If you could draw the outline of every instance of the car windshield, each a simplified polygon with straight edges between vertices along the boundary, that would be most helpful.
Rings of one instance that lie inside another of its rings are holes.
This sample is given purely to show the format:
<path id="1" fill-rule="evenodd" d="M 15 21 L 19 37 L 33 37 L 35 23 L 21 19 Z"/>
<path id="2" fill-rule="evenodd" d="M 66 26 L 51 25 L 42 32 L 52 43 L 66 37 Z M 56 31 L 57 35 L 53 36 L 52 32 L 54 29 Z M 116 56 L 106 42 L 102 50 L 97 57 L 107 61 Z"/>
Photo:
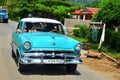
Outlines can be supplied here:
<path id="1" fill-rule="evenodd" d="M 6 10 L 0 10 L 0 12 L 6 13 Z"/>
<path id="2" fill-rule="evenodd" d="M 38 31 L 42 32 L 40 31 L 45 32 L 54 32 L 62 34 L 64 34 L 63 28 L 61 24 L 52 23 L 38 22 L 33 22 L 35 23 L 30 22 L 26 22 L 24 25 L 24 32 L 38 32 Z"/>

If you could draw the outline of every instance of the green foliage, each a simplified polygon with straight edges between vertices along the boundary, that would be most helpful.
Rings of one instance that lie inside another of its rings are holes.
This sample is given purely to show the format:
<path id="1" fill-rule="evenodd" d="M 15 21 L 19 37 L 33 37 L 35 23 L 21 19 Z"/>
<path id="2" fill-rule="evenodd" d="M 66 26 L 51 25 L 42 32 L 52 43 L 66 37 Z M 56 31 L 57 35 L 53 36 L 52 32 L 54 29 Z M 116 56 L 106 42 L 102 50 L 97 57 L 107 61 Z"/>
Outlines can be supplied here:
<path id="1" fill-rule="evenodd" d="M 108 49 L 114 50 L 118 52 L 120 52 L 120 33 L 118 32 L 116 32 L 111 29 L 106 29 L 105 36 L 105 40 L 103 44 L 103 46 L 104 46 Z M 88 26 L 85 25 L 78 25 L 74 26 L 80 28 L 73 31 L 73 35 L 76 37 L 85 39 L 92 43 L 100 44 L 99 43 L 101 37 L 102 31 L 102 29 L 99 29 L 98 33 L 98 37 L 97 41 L 93 41 L 92 38 L 92 30 L 86 27 Z"/>
<path id="2" fill-rule="evenodd" d="M 120 5 L 119 0 L 106 0 L 106 2 L 99 11 L 98 14 L 95 15 L 94 20 L 97 21 L 102 21 L 106 23 L 108 25 L 110 26 L 108 27 L 114 26 L 118 26 L 120 23 L 120 14 L 119 16 L 120 12 Z"/>
<path id="3" fill-rule="evenodd" d="M 80 9 L 81 7 L 82 6 L 77 6 L 71 3 L 66 0 L 5 0 L 5 4 L 8 8 L 9 10 L 9 14 L 10 18 L 16 19 L 15 18 L 15 17 L 18 18 L 16 17 L 24 18 L 22 17 L 27 17 L 29 13 L 30 14 L 31 14 L 36 17 L 43 17 L 52 18 L 62 21 L 65 19 L 63 18 L 68 18 L 72 16 L 68 15 L 68 12 L 73 11 L 76 9 Z"/>
<path id="4" fill-rule="evenodd" d="M 117 50 L 115 51 L 120 52 L 120 33 L 118 32 L 116 32 L 110 29 L 107 29 L 106 32 L 105 43 L 104 44 L 107 48 Z"/>
<path id="5" fill-rule="evenodd" d="M 120 33 L 118 32 L 113 31 L 115 30 L 110 29 L 106 29 L 105 34 L 105 40 L 102 45 L 102 51 L 115 58 L 119 58 L 120 56 Z M 98 50 L 98 46 L 102 32 L 102 29 L 99 29 L 98 37 L 98 41 L 92 41 L 91 37 L 92 35 L 91 30 L 85 27 L 87 26 L 84 25 L 77 25 L 74 27 L 79 27 L 79 29 L 78 30 L 74 30 L 73 32 L 73 36 L 69 36 L 83 43 L 87 43 L 85 42 L 91 43 L 90 48 L 94 50 Z"/>
<path id="6" fill-rule="evenodd" d="M 111 29 L 106 29 L 106 31 L 105 31 L 105 41 L 103 42 L 103 46 L 106 47 L 107 49 L 110 49 L 110 50 L 115 50 L 116 52 L 120 52 L 120 33 L 119 32 L 116 32 L 114 30 Z M 99 33 L 98 33 L 98 40 L 95 42 L 91 40 L 88 40 L 93 43 L 93 42 L 98 44 L 100 40 L 102 34 L 102 29 L 99 29 L 99 31 L 98 31 Z M 104 49 L 105 49 L 105 48 Z M 105 50 L 104 51 L 105 51 Z"/>
<path id="7" fill-rule="evenodd" d="M 78 37 L 86 39 L 90 39 L 91 37 L 91 30 L 85 25 L 76 25 L 74 26 L 80 28 L 77 30 L 78 29 L 73 30 L 73 35 L 76 37 Z"/>
<path id="8" fill-rule="evenodd" d="M 117 50 L 112 49 L 108 49 L 106 46 L 102 46 L 102 52 L 104 52 L 110 56 L 111 56 L 115 58 L 120 58 L 120 52 L 115 51 Z M 98 51 L 98 44 L 96 43 L 91 43 L 90 48 L 92 50 Z"/>
<path id="9" fill-rule="evenodd" d="M 73 35 L 69 35 L 69 37 L 73 38 L 78 41 L 82 43 L 84 43 L 88 42 L 88 39 L 80 38 L 81 37 L 76 37 Z"/>
<path id="10" fill-rule="evenodd" d="M 4 6 L 4 0 L 0 0 L 0 6 Z"/>

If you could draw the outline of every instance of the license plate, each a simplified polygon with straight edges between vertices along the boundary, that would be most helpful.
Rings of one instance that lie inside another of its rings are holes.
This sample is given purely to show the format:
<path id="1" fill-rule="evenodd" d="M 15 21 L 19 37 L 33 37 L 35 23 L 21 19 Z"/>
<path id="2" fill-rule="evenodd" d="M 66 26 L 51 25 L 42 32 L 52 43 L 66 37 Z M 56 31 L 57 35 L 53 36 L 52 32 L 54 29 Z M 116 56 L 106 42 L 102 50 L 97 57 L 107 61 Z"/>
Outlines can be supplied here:
<path id="1" fill-rule="evenodd" d="M 54 64 L 63 63 L 63 60 L 59 59 L 45 59 L 44 61 L 43 59 L 43 63 Z"/>

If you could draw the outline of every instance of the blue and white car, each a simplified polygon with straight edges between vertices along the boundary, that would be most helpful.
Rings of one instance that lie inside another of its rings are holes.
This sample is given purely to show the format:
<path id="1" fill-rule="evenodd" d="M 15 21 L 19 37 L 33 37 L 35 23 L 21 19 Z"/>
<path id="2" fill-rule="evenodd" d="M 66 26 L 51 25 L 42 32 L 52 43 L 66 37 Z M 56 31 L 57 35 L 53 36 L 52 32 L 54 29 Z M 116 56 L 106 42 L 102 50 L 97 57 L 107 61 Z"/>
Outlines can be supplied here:
<path id="1" fill-rule="evenodd" d="M 0 6 L 0 22 L 3 22 L 8 23 L 8 12 L 7 8 L 6 8 L 2 6 Z"/>
<path id="2" fill-rule="evenodd" d="M 66 37 L 66 32 L 65 28 L 62 24 L 62 23 L 56 20 L 44 18 L 24 18 L 22 19 L 21 19 L 15 31 L 13 31 L 12 36 L 11 42 L 12 50 L 12 57 L 16 57 L 17 62 L 18 70 L 22 71 L 26 69 L 28 64 L 43 64 L 41 65 L 48 64 L 61 64 L 65 66 L 67 71 L 74 72 L 75 72 L 77 68 L 77 64 L 82 63 L 82 61 L 80 58 L 81 47 L 81 43 L 67 36 Z"/>

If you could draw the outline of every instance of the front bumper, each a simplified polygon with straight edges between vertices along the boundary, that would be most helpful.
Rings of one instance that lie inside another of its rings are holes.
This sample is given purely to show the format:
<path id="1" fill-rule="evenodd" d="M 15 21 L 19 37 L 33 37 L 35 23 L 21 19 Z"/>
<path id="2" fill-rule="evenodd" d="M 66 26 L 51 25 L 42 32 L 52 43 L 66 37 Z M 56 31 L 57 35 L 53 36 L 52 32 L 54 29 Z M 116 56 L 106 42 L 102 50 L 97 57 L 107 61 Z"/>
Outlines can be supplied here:
<path id="1" fill-rule="evenodd" d="M 78 64 L 82 63 L 82 61 L 78 55 L 75 55 L 71 54 L 73 55 L 67 54 L 47 54 L 47 55 L 40 53 L 35 53 L 33 58 L 33 53 L 29 53 L 28 55 L 28 52 L 26 56 L 25 54 L 25 57 L 19 59 L 20 63 L 23 64 Z"/>
<path id="2" fill-rule="evenodd" d="M 0 17 L 0 21 L 4 21 L 5 20 L 9 18 L 6 18 Z"/>

